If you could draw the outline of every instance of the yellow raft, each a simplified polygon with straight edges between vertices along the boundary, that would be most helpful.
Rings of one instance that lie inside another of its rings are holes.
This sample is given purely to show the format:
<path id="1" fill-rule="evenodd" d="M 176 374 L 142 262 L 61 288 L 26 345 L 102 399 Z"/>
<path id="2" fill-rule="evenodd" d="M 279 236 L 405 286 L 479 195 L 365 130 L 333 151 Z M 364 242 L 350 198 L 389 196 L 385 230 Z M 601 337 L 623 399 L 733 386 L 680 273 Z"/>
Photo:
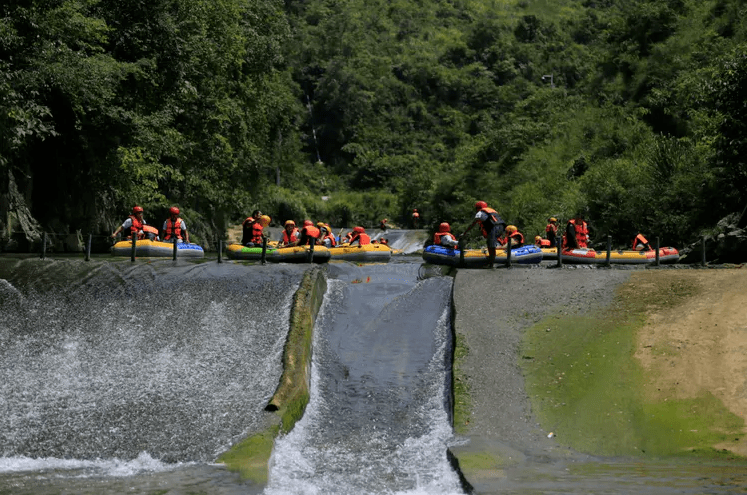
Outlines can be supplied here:
<path id="1" fill-rule="evenodd" d="M 331 255 L 331 260 L 338 260 L 356 262 L 381 262 L 385 263 L 389 261 L 393 252 L 389 246 L 382 244 L 378 244 L 371 243 L 364 246 L 344 244 L 338 247 L 328 248 Z"/>

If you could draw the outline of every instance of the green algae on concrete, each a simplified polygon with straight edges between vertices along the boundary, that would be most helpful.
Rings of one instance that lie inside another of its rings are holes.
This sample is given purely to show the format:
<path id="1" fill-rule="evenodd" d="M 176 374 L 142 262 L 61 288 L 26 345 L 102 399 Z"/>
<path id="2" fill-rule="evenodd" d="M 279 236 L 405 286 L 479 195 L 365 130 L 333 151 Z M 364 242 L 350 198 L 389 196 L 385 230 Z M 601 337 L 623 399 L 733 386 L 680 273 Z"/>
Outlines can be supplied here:
<path id="1" fill-rule="evenodd" d="M 283 355 L 283 372 L 277 389 L 266 409 L 270 411 L 275 411 L 279 418 L 279 423 L 262 432 L 244 439 L 218 458 L 218 462 L 225 463 L 229 470 L 239 472 L 243 478 L 264 485 L 267 481 L 268 462 L 275 438 L 280 432 L 287 433 L 303 415 L 306 406 L 309 400 L 310 372 L 312 347 L 313 327 L 326 290 L 326 281 L 321 267 L 314 267 L 305 273 L 298 290 L 294 296 L 290 318 L 290 328 Z"/>
<path id="2" fill-rule="evenodd" d="M 466 434 L 469 428 L 470 419 L 472 410 L 472 399 L 469 384 L 461 371 L 461 367 L 464 360 L 469 353 L 469 349 L 466 344 L 464 336 L 454 332 L 454 340 L 452 364 L 452 389 L 453 411 L 453 424 L 455 432 L 461 434 Z"/>
<path id="3" fill-rule="evenodd" d="M 652 299 L 636 298 L 630 282 L 620 290 L 612 307 L 591 317 L 548 317 L 527 331 L 520 361 L 525 375 L 525 385 L 535 413 L 544 429 L 553 433 L 558 443 L 582 452 L 601 455 L 698 456 L 734 456 L 713 446 L 734 443 L 743 435 L 744 421 L 726 409 L 720 401 L 710 394 L 690 399 L 663 398 L 653 401 L 644 395 L 645 378 L 643 370 L 634 356 L 637 333 L 644 323 L 646 310 L 651 309 Z M 690 290 L 680 287 L 681 293 L 662 300 L 664 305 L 678 304 Z M 673 292 L 671 287 L 662 287 L 661 293 Z"/>

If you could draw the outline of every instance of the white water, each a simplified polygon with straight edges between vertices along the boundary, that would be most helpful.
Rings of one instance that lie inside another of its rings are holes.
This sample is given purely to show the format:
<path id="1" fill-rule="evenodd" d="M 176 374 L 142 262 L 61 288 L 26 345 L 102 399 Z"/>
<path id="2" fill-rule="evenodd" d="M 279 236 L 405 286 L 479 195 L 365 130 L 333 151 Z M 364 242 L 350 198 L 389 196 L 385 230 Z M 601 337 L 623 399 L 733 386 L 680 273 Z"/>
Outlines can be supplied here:
<path id="1" fill-rule="evenodd" d="M 366 359 L 354 358 L 354 351 L 326 341 L 326 328 L 342 324 L 336 314 L 345 302 L 345 292 L 352 287 L 341 281 L 332 279 L 315 329 L 310 402 L 302 419 L 289 434 L 277 440 L 270 464 L 270 481 L 265 491 L 266 495 L 309 494 L 412 494 L 447 495 L 463 493 L 457 476 L 447 459 L 447 445 L 453 434 L 445 404 L 447 375 L 445 364 L 450 332 L 449 308 L 447 303 L 432 328 L 434 348 L 426 367 L 413 376 L 403 376 L 395 370 L 372 372 L 364 365 L 357 369 L 354 363 L 340 375 L 335 369 L 339 356 L 351 356 L 356 363 Z M 408 305 L 407 301 L 417 301 L 418 295 L 393 292 L 384 297 L 368 297 L 369 304 L 376 307 L 376 301 L 385 306 Z M 397 326 L 398 309 L 388 313 L 380 308 L 372 308 L 367 314 L 380 319 L 396 333 L 409 331 Z M 363 336 L 349 331 L 347 341 L 359 341 L 361 353 L 387 351 Z M 334 389 L 341 395 L 350 394 L 349 402 L 327 392 Z M 437 289 L 418 296 L 439 298 Z M 394 346 L 388 351 L 397 354 L 396 338 L 386 338 Z M 366 326 L 370 331 L 375 325 L 369 321 Z M 387 367 L 386 358 L 377 364 Z M 375 358 L 370 362 L 377 367 Z"/>

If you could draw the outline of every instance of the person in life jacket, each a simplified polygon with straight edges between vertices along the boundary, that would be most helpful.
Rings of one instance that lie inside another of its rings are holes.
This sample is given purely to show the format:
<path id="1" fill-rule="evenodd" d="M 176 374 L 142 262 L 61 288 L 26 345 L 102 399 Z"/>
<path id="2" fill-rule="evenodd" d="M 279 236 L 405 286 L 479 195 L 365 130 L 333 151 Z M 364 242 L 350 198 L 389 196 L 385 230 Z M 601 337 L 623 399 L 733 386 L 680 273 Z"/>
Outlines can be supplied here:
<path id="1" fill-rule="evenodd" d="M 538 235 L 536 236 L 535 237 L 535 243 L 534 243 L 537 247 L 544 248 L 548 248 L 552 247 L 550 241 L 547 239 L 542 238 L 542 237 Z"/>
<path id="2" fill-rule="evenodd" d="M 412 218 L 412 222 L 413 228 L 417 229 L 419 223 L 420 217 L 420 215 L 416 207 L 414 210 L 413 208 Z"/>
<path id="3" fill-rule="evenodd" d="M 299 236 L 298 240 L 295 245 L 300 245 L 298 246 L 317 244 L 317 240 L 319 240 L 321 236 L 320 228 L 317 228 L 311 220 L 305 220 Z"/>
<path id="4" fill-rule="evenodd" d="M 262 212 L 259 210 L 254 210 L 251 216 L 246 218 L 242 224 L 242 237 L 241 244 L 247 247 L 254 247 L 261 246 L 263 242 L 263 231 L 264 227 L 261 222 Z"/>
<path id="5" fill-rule="evenodd" d="M 557 240 L 558 226 L 558 219 L 553 217 L 548 218 L 548 223 L 546 227 L 546 238 L 549 243 L 549 247 L 556 247 Z"/>
<path id="6" fill-rule="evenodd" d="M 633 241 L 632 249 L 638 251 L 654 251 L 650 244 L 644 236 L 639 232 Z"/>
<path id="7" fill-rule="evenodd" d="M 458 242 L 454 235 L 450 231 L 450 226 L 448 222 L 443 222 L 439 224 L 438 231 L 434 233 L 433 244 L 454 249 L 458 246 Z"/>
<path id="8" fill-rule="evenodd" d="M 523 235 L 518 230 L 516 226 L 512 225 L 508 225 L 505 229 L 505 235 L 500 237 L 496 240 L 502 246 L 507 247 L 508 241 L 510 238 L 511 242 L 511 249 L 522 247 L 524 243 L 524 239 Z"/>
<path id="9" fill-rule="evenodd" d="M 478 201 L 474 204 L 476 212 L 475 217 L 472 223 L 460 237 L 464 237 L 472 228 L 475 224 L 479 223 L 481 227 L 483 237 L 486 239 L 489 258 L 488 268 L 493 268 L 495 260 L 497 238 L 503 233 L 506 224 L 497 211 L 489 207 L 485 201 Z"/>
<path id="10" fill-rule="evenodd" d="M 143 208 L 139 206 L 134 206 L 130 215 L 113 233 L 110 237 L 115 238 L 121 231 L 127 239 L 132 239 L 134 235 L 136 239 L 143 239 L 147 237 L 143 230 L 143 227 L 146 223 L 143 217 Z"/>
<path id="11" fill-rule="evenodd" d="M 365 229 L 361 226 L 355 226 L 352 232 L 352 236 L 350 242 L 351 247 L 353 243 L 358 242 L 359 246 L 367 245 L 371 243 L 370 235 L 366 234 Z"/>
<path id="12" fill-rule="evenodd" d="M 588 248 L 589 232 L 587 223 L 585 222 L 583 213 L 579 212 L 575 217 L 569 220 L 567 224 L 563 241 L 563 249 L 569 249 Z"/>
<path id="13" fill-rule="evenodd" d="M 164 221 L 162 229 L 164 233 L 163 237 L 164 241 L 189 243 L 189 237 L 186 225 L 183 219 L 179 218 L 180 211 L 178 207 L 174 206 L 169 209 L 169 218 Z"/>
<path id="14" fill-rule="evenodd" d="M 284 246 L 295 245 L 299 238 L 300 233 L 293 220 L 287 220 L 284 224 L 284 229 L 281 241 L 281 245 Z"/>
<path id="15" fill-rule="evenodd" d="M 319 244 L 324 246 L 328 248 L 336 247 L 336 241 L 334 236 L 331 231 L 331 227 L 323 222 L 318 222 L 317 225 L 320 231 L 321 235 L 320 234 Z"/>
<path id="16" fill-rule="evenodd" d="M 386 231 L 388 227 L 387 225 L 388 219 L 385 218 L 380 221 L 379 227 L 382 231 Z"/>

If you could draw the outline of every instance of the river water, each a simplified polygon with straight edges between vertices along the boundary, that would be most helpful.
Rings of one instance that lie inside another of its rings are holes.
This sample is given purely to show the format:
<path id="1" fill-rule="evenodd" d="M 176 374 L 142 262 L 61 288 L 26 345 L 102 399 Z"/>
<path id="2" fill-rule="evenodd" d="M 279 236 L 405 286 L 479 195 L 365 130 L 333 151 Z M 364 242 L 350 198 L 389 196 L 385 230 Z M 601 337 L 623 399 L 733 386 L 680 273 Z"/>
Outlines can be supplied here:
<path id="1" fill-rule="evenodd" d="M 315 327 L 311 399 L 303 418 L 290 433 L 277 439 L 270 463 L 268 486 L 253 485 L 213 462 L 230 445 L 267 425 L 269 413 L 263 411 L 278 383 L 292 297 L 306 267 L 290 265 L 253 265 L 157 261 L 149 262 L 0 260 L 0 494 L 262 494 L 464 494 L 446 448 L 456 442 L 450 425 L 451 279 L 432 269 L 426 273 L 417 258 L 403 258 L 384 265 L 330 264 L 327 269 L 328 289 Z M 551 459 L 530 457 L 499 472 L 504 481 L 479 493 L 587 493 L 610 494 L 747 493 L 745 468 L 721 465 L 606 459 Z"/>

